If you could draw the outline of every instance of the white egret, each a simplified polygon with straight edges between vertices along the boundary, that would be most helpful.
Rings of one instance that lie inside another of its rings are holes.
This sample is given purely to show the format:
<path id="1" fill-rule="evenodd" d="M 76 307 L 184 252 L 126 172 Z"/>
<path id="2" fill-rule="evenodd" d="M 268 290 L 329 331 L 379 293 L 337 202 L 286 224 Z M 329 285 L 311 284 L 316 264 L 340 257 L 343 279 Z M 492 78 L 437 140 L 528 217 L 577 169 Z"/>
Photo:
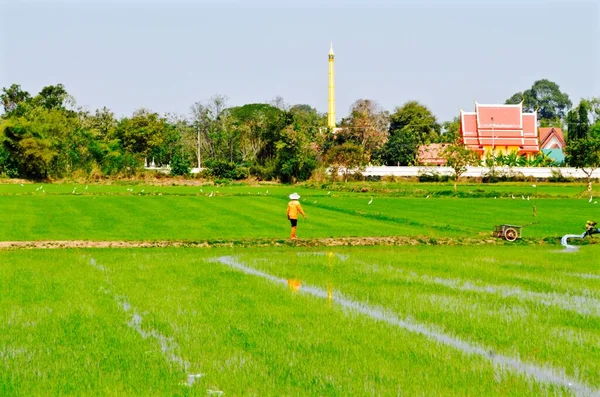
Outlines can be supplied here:
<path id="1" fill-rule="evenodd" d="M 593 196 L 590 196 L 590 198 L 588 202 L 591 203 L 593 199 Z"/>
<path id="2" fill-rule="evenodd" d="M 373 197 L 371 197 L 369 203 L 368 201 L 368 205 L 372 204 L 373 200 Z"/>
<path id="3" fill-rule="evenodd" d="M 209 197 L 213 197 L 213 191 L 211 191 L 211 194 L 210 192 Z"/>

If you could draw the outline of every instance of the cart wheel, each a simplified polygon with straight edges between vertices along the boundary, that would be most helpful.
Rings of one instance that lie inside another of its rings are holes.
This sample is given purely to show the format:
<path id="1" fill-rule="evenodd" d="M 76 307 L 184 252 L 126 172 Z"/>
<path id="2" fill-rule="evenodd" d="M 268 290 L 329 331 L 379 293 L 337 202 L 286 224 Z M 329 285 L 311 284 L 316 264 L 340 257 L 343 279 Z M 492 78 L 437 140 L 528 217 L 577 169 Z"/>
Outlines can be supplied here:
<path id="1" fill-rule="evenodd" d="M 511 241 L 511 242 L 516 240 L 518 235 L 517 231 L 513 228 L 507 228 L 505 231 L 504 236 L 507 241 Z"/>

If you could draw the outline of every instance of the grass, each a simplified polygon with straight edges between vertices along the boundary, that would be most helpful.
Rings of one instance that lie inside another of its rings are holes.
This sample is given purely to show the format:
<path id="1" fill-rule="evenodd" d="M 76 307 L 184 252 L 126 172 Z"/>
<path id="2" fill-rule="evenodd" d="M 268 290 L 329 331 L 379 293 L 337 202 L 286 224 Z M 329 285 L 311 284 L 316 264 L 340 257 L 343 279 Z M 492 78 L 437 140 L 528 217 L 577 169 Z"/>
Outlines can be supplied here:
<path id="1" fill-rule="evenodd" d="M 539 369 L 552 368 L 593 391 L 600 390 L 600 295 L 598 263 L 600 248 L 592 238 L 578 253 L 557 253 L 558 245 L 507 244 L 478 246 L 316 247 L 92 249 L 0 250 L 0 395 L 217 395 L 216 390 L 228 395 L 570 395 L 569 387 L 549 383 L 494 364 L 497 355 L 518 359 Z M 554 241 L 566 233 L 581 233 L 586 220 L 597 220 L 600 206 L 591 202 L 580 184 L 538 184 L 537 198 L 531 184 L 459 185 L 459 195 L 453 197 L 450 184 L 361 183 L 328 184 L 319 188 L 272 185 L 183 186 L 46 184 L 0 185 L 0 241 L 69 240 L 105 240 L 109 241 L 286 239 L 290 230 L 285 215 L 288 194 L 296 190 L 310 219 L 299 223 L 299 236 L 304 239 L 356 236 L 409 236 L 431 242 L 439 238 L 486 240 L 497 223 L 523 224 L 523 236 L 533 242 Z M 490 350 L 489 356 L 468 354 L 462 349 L 339 306 L 341 296 L 384 310 L 427 330 Z M 224 255 L 274 276 L 303 284 L 297 291 L 214 261 Z M 333 302 L 306 293 L 309 285 L 332 292 Z M 187 375 L 203 374 L 191 387 L 186 384 Z"/>
<path id="2" fill-rule="evenodd" d="M 490 293 L 460 291 L 432 282 L 439 277 L 501 288 L 516 287 L 528 291 L 562 296 L 588 294 L 598 300 L 600 293 L 595 279 L 571 276 L 575 274 L 600 277 L 591 259 L 599 253 L 595 246 L 576 254 L 561 255 L 536 247 L 513 247 L 505 251 L 458 247 L 410 248 L 344 248 L 332 262 L 327 252 L 292 249 L 206 250 L 197 249 L 13 251 L 0 251 L 0 347 L 0 395 L 73 394 L 144 395 L 207 395 L 207 390 L 221 390 L 227 395 L 496 395 L 569 394 L 566 388 L 536 382 L 510 370 L 500 370 L 485 358 L 470 355 L 417 334 L 345 310 L 324 300 L 301 294 L 257 277 L 249 276 L 210 260 L 221 255 L 233 255 L 243 262 L 279 276 L 322 287 L 332 284 L 335 292 L 391 310 L 401 318 L 408 317 L 453 336 L 538 365 L 550 365 L 597 389 L 600 385 L 598 353 L 594 346 L 599 337 L 598 316 L 584 316 L 533 300 Z M 182 386 L 188 373 L 204 374 L 192 387 Z M 141 319 L 136 329 L 135 315 Z"/>
<path id="3" fill-rule="evenodd" d="M 288 194 L 295 189 L 302 195 L 301 202 L 309 217 L 308 221 L 300 220 L 299 235 L 304 238 L 358 236 L 488 237 L 496 224 L 510 223 L 524 226 L 523 236 L 527 238 L 558 238 L 567 233 L 581 233 L 586 220 L 598 218 L 600 206 L 588 202 L 589 198 L 575 193 L 579 186 L 558 187 L 553 185 L 539 186 L 545 198 L 523 199 L 524 195 L 506 196 L 471 198 L 454 198 L 435 196 L 435 189 L 441 185 L 430 184 L 419 187 L 429 189 L 430 199 L 415 190 L 408 196 L 393 197 L 393 193 L 359 193 L 269 185 L 208 187 L 190 186 L 157 186 L 89 185 L 87 191 L 83 185 L 73 194 L 73 185 L 0 185 L 0 216 L 4 221 L 0 234 L 0 240 L 10 241 L 39 240 L 195 240 L 254 238 L 286 238 L 289 232 L 285 212 Z M 506 192 L 532 189 L 529 185 L 502 185 Z M 558 198 L 567 191 L 571 198 Z M 482 190 L 499 187 L 485 185 Z M 470 186 L 460 186 L 467 192 Z M 44 186 L 44 193 L 37 189 Z M 357 187 L 362 184 L 348 184 Z"/>

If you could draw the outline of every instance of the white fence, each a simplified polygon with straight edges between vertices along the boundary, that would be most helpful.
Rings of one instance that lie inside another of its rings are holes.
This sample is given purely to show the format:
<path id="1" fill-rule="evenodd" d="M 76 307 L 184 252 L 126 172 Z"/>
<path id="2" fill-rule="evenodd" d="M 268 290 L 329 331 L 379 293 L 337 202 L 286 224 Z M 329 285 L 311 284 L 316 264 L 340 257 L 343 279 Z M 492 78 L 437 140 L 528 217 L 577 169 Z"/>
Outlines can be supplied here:
<path id="1" fill-rule="evenodd" d="M 450 167 L 440 166 L 368 166 L 361 174 L 365 176 L 384 176 L 415 177 L 427 173 L 436 173 L 440 175 L 453 175 L 454 171 Z M 543 179 L 548 178 L 552 176 L 552 171 L 559 172 L 565 177 L 570 177 L 580 179 L 588 178 L 582 170 L 571 167 L 502 167 L 498 166 L 494 168 L 498 174 L 521 174 L 526 177 L 531 177 Z M 461 177 L 482 177 L 491 171 L 486 167 L 467 167 L 467 171 Z M 166 173 L 170 173 L 170 167 L 147 167 L 144 169 Z M 600 178 L 600 169 L 595 169 L 591 176 L 593 178 Z M 190 169 L 191 174 L 195 174 L 203 170 L 195 167 Z M 343 174 L 344 169 L 340 169 L 338 173 Z"/>
<path id="2" fill-rule="evenodd" d="M 454 173 L 451 167 L 435 166 L 417 166 L 413 167 L 407 166 L 368 166 L 365 170 L 360 173 L 365 176 L 386 176 L 415 177 L 425 173 L 436 173 L 442 175 L 453 175 Z M 552 171 L 559 171 L 564 177 L 583 178 L 588 177 L 582 170 L 570 167 L 494 167 L 497 173 L 507 174 L 512 173 L 521 174 L 526 177 L 543 178 L 548 178 L 552 176 Z M 468 177 L 481 177 L 490 172 L 490 169 L 486 167 L 468 167 L 466 172 L 461 176 Z M 596 169 L 592 174 L 591 178 L 600 178 L 600 169 Z"/>

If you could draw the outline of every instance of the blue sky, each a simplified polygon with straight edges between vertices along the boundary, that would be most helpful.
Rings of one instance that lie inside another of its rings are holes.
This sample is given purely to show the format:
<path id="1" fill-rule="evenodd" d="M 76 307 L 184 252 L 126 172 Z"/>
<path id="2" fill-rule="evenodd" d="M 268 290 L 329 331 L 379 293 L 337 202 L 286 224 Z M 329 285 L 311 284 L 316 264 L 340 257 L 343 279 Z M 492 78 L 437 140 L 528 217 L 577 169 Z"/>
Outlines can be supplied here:
<path id="1" fill-rule="evenodd" d="M 596 1 L 410 1 L 330 1 L 144 1 L 140 0 L 64 1 L 0 0 L 0 86 L 5 87 L 16 82 L 34 95 L 45 85 L 63 83 L 80 105 L 90 109 L 106 106 L 120 116 L 129 115 L 137 108 L 144 107 L 163 113 L 187 114 L 191 105 L 215 94 L 227 95 L 230 106 L 269 101 L 279 94 L 289 104 L 306 103 L 325 113 L 327 108 L 327 54 L 332 40 L 336 56 L 336 92 L 338 120 L 346 115 L 351 104 L 359 98 L 373 99 L 389 111 L 409 100 L 418 100 L 429 106 L 441 122 L 450 119 L 461 109 L 472 111 L 474 100 L 483 103 L 502 102 L 516 92 L 528 88 L 536 79 L 545 78 L 557 82 L 576 104 L 581 97 L 600 96 L 600 2 Z"/>

